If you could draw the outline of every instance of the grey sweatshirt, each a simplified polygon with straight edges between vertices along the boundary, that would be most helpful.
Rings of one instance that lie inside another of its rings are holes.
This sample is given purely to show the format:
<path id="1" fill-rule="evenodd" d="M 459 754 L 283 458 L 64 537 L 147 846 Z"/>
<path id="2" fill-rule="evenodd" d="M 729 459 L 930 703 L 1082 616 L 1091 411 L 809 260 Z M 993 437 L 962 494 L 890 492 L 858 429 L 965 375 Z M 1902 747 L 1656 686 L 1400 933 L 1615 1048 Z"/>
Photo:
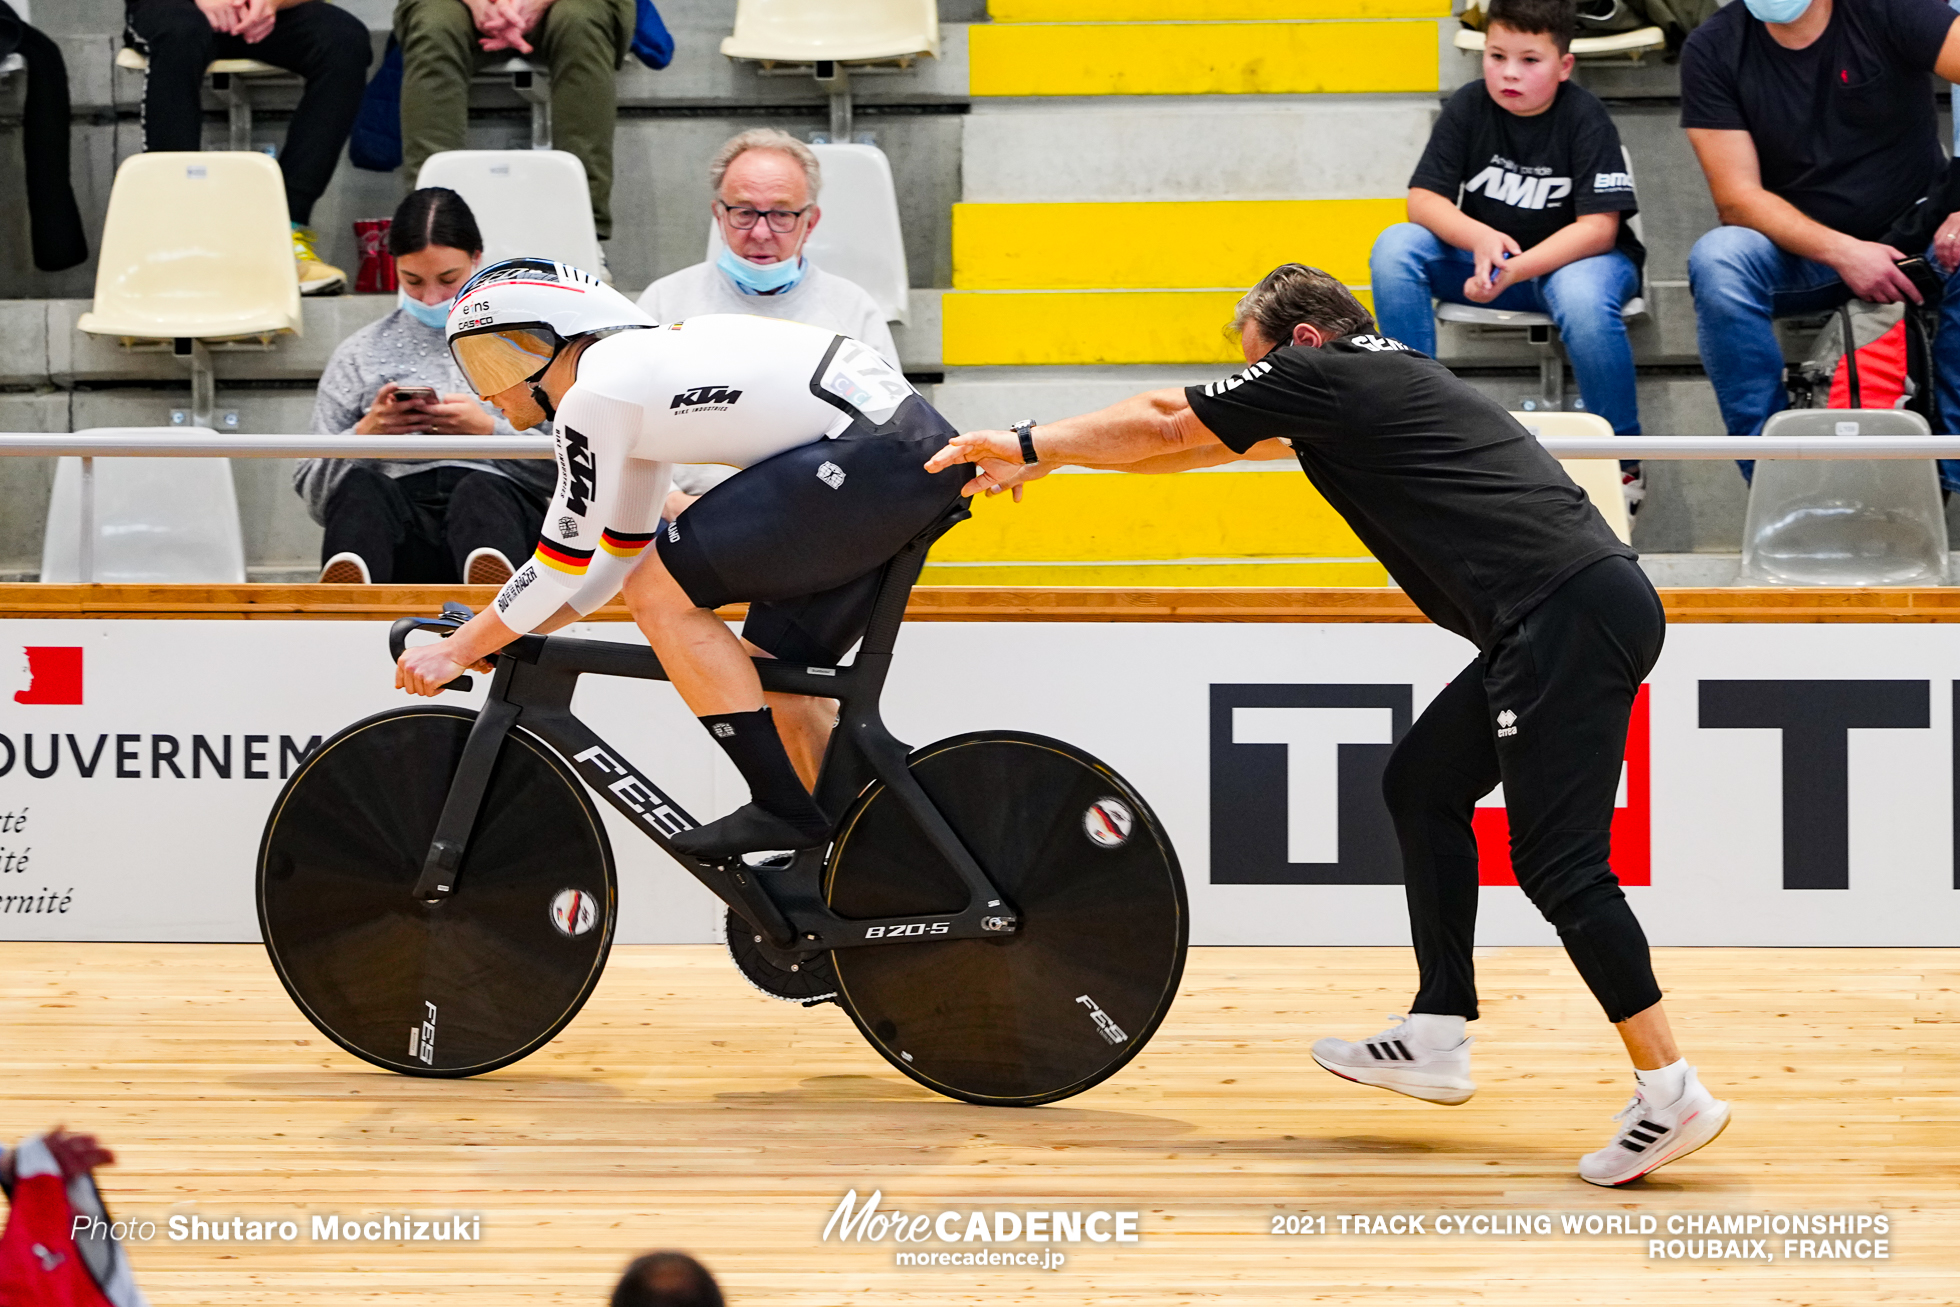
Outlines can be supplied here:
<path id="1" fill-rule="evenodd" d="M 448 352 L 442 331 L 426 327 L 400 308 L 351 335 L 337 347 L 321 377 L 311 423 L 313 434 L 351 434 L 384 382 L 432 386 L 441 394 L 470 393 L 470 388 Z M 294 486 L 315 522 L 324 525 L 326 503 L 352 466 L 364 465 L 396 478 L 440 467 L 462 467 L 489 471 L 513 479 L 549 500 L 556 486 L 556 463 L 548 459 L 450 460 L 303 459 L 294 473 Z M 501 415 L 493 415 L 496 435 L 517 434 Z"/>

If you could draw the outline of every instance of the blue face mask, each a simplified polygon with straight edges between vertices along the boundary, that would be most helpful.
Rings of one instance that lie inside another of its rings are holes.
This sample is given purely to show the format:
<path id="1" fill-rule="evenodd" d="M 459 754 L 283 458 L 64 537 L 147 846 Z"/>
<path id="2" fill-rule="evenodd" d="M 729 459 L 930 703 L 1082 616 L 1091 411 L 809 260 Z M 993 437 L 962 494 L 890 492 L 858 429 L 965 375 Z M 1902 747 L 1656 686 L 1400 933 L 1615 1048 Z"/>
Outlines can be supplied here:
<path id="1" fill-rule="evenodd" d="M 801 255 L 795 260 L 769 264 L 758 264 L 742 258 L 724 245 L 716 265 L 748 294 L 762 294 L 791 288 L 802 279 L 806 265 Z"/>
<path id="2" fill-rule="evenodd" d="M 1746 7 L 1753 16 L 1765 23 L 1785 24 L 1793 22 L 1802 16 L 1810 6 L 1812 0 L 1745 0 Z"/>
<path id="3" fill-rule="evenodd" d="M 424 303 L 410 296 L 404 289 L 398 292 L 398 307 L 407 312 L 417 321 L 433 330 L 442 331 L 446 329 L 447 318 L 454 302 L 454 297 L 433 305 Z"/>

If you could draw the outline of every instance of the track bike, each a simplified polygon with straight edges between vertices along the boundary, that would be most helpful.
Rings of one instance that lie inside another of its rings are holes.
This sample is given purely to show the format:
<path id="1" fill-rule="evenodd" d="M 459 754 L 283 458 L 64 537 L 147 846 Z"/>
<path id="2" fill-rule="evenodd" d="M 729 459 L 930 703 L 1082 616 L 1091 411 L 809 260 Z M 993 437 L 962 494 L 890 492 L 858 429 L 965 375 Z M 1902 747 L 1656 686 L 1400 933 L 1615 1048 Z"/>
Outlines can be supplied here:
<path id="1" fill-rule="evenodd" d="M 649 777 L 570 712 L 581 675 L 667 679 L 647 647 L 560 636 L 522 636 L 496 655 L 482 710 L 439 705 L 387 710 L 346 727 L 303 761 L 271 809 L 258 856 L 257 899 L 264 942 L 281 982 L 311 1024 L 349 1053 L 400 1074 L 461 1078 L 503 1067 L 542 1047 L 573 1019 L 598 983 L 614 936 L 618 894 L 612 849 L 595 797 L 672 856 L 723 902 L 726 945 L 740 972 L 768 995 L 809 1005 L 834 1000 L 878 1053 L 905 1075 L 949 1097 L 981 1104 L 1035 1106 L 1082 1092 L 1123 1068 L 1157 1030 L 1177 992 L 1188 939 L 1188 904 L 1176 852 L 1144 798 L 1109 766 L 1065 742 L 1015 731 L 970 732 L 911 749 L 886 729 L 879 707 L 907 600 L 942 521 L 886 564 L 865 636 L 848 666 L 822 667 L 755 659 L 765 690 L 837 699 L 841 708 L 814 793 L 825 811 L 843 813 L 827 848 L 706 863 L 675 851 L 670 838 L 698 823 Z M 454 603 L 440 617 L 400 619 L 389 634 L 395 658 L 415 631 L 451 632 L 472 614 Z"/>

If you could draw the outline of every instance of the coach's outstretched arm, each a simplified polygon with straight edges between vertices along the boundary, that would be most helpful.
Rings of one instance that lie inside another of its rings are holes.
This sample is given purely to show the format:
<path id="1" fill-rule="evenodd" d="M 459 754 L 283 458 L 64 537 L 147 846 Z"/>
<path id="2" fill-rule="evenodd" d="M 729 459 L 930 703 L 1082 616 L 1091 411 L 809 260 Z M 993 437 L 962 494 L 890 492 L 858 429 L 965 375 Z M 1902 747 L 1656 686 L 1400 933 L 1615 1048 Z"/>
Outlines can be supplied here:
<path id="1" fill-rule="evenodd" d="M 1012 489 L 1018 501 L 1021 486 L 1060 466 L 1080 466 L 1140 473 L 1171 473 L 1247 459 L 1285 459 L 1293 452 L 1277 439 L 1260 442 L 1242 455 L 1231 451 L 1196 416 L 1183 389 L 1164 389 L 1139 395 L 1096 412 L 1033 427 L 1030 436 L 1037 462 L 1026 464 L 1019 435 L 1012 431 L 977 431 L 956 436 L 925 465 L 934 473 L 962 462 L 976 465 L 977 475 L 963 490 L 968 495 Z"/>

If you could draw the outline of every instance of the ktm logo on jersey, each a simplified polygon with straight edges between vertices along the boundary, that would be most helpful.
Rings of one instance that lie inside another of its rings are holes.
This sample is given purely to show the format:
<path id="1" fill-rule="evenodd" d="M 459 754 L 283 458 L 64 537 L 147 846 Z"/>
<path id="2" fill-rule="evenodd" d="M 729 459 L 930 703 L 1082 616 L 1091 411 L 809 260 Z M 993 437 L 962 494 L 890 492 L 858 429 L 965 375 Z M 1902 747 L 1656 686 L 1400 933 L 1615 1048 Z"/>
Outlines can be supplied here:
<path id="1" fill-rule="evenodd" d="M 588 512 L 589 502 L 596 494 L 596 466 L 587 438 L 568 425 L 565 429 L 564 452 L 565 507 L 572 513 L 583 516 Z"/>
<path id="2" fill-rule="evenodd" d="M 674 396 L 669 409 L 693 408 L 708 405 L 725 406 L 732 405 L 740 399 L 743 391 L 722 386 L 707 385 L 693 388 Z"/>
<path id="3" fill-rule="evenodd" d="M 1489 199 L 1523 209 L 1539 210 L 1570 195 L 1573 186 L 1570 177 L 1526 176 L 1493 163 L 1471 178 L 1464 186 L 1466 194 L 1481 190 Z"/>

